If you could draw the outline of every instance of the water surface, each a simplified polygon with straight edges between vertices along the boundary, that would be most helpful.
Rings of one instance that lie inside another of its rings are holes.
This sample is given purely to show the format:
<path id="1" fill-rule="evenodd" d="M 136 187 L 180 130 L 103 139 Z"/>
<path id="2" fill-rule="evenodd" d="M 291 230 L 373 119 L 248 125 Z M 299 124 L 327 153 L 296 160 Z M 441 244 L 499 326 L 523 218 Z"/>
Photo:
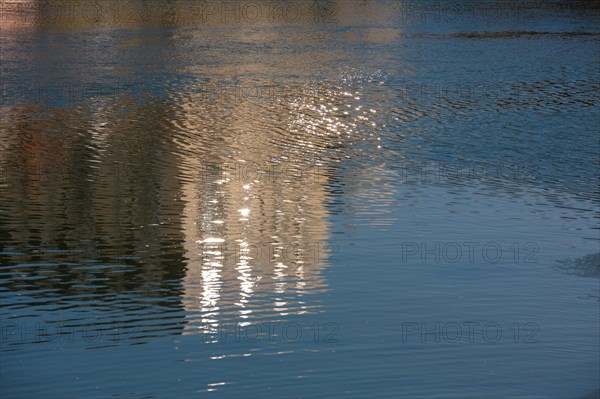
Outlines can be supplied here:
<path id="1" fill-rule="evenodd" d="M 599 134 L 599 12 L 594 1 L 467 2 L 378 1 L 260 2 L 255 3 L 167 1 L 42 2 L 22 1 L 5 6 L 1 34 L 0 210 L 1 392 L 3 398 L 59 397 L 88 398 L 257 397 L 580 398 L 599 388 Z"/>

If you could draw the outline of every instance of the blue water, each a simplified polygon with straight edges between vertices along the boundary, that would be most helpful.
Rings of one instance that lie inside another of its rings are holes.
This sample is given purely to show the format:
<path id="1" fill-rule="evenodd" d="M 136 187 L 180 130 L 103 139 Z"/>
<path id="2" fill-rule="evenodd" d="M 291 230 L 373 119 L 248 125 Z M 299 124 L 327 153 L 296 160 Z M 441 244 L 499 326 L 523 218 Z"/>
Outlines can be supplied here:
<path id="1" fill-rule="evenodd" d="M 348 397 L 467 398 L 582 398 L 600 389 L 599 171 L 600 8 L 595 1 L 470 2 L 404 1 L 237 2 L 137 1 L 123 2 L 16 2 L 5 5 L 0 33 L 2 93 L 0 129 L 0 398 Z"/>

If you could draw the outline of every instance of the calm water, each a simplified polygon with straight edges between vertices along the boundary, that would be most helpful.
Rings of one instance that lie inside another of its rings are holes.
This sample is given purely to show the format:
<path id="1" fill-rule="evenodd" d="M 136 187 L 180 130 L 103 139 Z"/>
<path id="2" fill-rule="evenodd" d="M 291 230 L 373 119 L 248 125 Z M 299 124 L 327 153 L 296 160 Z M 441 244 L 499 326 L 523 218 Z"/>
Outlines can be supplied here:
<path id="1" fill-rule="evenodd" d="M 376 397 L 439 398 L 581 398 L 600 388 L 599 174 L 600 20 L 597 1 L 459 2 L 413 1 L 265 1 L 253 2 L 129 1 L 3 2 L 1 38 L 0 206 L 1 398 Z"/>

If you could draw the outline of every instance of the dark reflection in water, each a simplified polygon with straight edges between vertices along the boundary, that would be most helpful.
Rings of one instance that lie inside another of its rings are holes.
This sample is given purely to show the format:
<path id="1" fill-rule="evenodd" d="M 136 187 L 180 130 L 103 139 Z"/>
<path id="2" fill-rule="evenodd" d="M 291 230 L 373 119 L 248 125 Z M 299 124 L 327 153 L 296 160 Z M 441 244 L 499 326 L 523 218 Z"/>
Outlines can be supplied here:
<path id="1" fill-rule="evenodd" d="M 598 232 L 598 61 L 599 10 L 595 1 L 463 2 L 390 1 L 219 2 L 167 1 L 32 1 L 3 2 L 0 40 L 2 85 L 0 132 L 0 285 L 3 365 L 11 366 L 1 385 L 16 397 L 33 397 L 41 391 L 61 396 L 183 397 L 214 391 L 255 396 L 392 396 L 429 397 L 460 391 L 459 397 L 533 396 L 562 397 L 594 390 L 597 365 L 597 291 L 586 275 L 597 277 L 597 254 Z M 495 345 L 423 345 L 398 339 L 407 321 L 441 320 L 446 321 L 492 320 L 508 330 L 513 322 L 540 325 L 540 345 L 533 347 L 510 338 Z M 536 248 L 536 263 L 518 263 L 514 254 L 494 264 L 478 258 L 440 266 L 417 254 L 407 261 L 404 247 L 454 242 L 500 243 L 505 250 L 519 246 Z M 305 340 L 292 345 L 280 339 L 224 344 L 220 327 L 299 322 L 304 327 L 326 321 L 344 333 L 329 341 L 305 328 Z M 92 326 L 111 339 L 43 340 L 31 328 L 57 326 L 63 334 Z M 136 366 L 116 376 L 105 369 L 117 359 Z M 43 369 L 36 386 L 27 383 L 27 373 Z M 149 370 L 157 357 L 171 372 Z M 562 271 L 555 271 L 559 259 L 580 259 L 563 263 Z M 553 363 L 569 364 L 564 370 L 549 369 Z"/>
<path id="2" fill-rule="evenodd" d="M 581 258 L 575 259 L 571 259 L 559 261 L 559 268 L 566 273 L 579 275 L 585 277 L 600 277 L 600 253 L 595 254 L 591 254 Z"/>

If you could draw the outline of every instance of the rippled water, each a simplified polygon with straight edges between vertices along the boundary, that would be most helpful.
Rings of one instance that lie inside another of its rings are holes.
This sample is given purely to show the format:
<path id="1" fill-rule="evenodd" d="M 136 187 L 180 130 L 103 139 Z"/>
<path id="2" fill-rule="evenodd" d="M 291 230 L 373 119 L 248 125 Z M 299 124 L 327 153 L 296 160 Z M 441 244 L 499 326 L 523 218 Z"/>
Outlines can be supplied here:
<path id="1" fill-rule="evenodd" d="M 202 2 L 176 1 L 11 1 L 3 3 L 1 37 L 0 244 L 1 398 L 61 397 L 329 397 L 490 398 L 509 397 L 580 398 L 600 388 L 599 177 L 600 10 L 596 1 L 458 2 L 416 1 Z"/>

